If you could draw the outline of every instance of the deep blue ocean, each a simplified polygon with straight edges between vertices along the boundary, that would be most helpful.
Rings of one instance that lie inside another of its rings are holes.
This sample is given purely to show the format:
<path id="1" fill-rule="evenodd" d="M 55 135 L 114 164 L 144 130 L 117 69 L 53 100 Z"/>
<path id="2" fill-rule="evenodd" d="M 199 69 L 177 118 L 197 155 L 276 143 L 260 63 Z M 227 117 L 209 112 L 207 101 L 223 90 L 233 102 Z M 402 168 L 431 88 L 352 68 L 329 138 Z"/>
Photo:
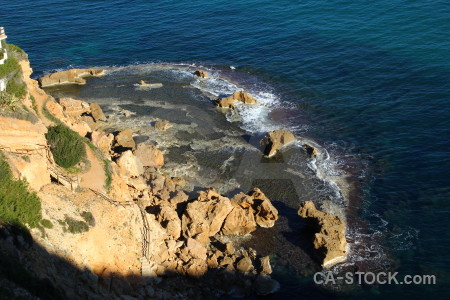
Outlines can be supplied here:
<path id="1" fill-rule="evenodd" d="M 367 222 L 369 233 L 382 234 L 381 243 L 391 254 L 401 275 L 432 274 L 437 276 L 437 285 L 387 285 L 364 289 L 353 296 L 359 299 L 383 298 L 388 299 L 448 299 L 450 292 L 445 288 L 450 282 L 450 3 L 442 0 L 316 1 L 261 0 L 235 1 L 210 0 L 206 1 L 65 1 L 12 1 L 0 0 L 0 26 L 5 26 L 9 42 L 19 45 L 27 52 L 36 76 L 53 70 L 84 66 L 119 66 L 148 63 L 182 63 L 215 66 L 234 66 L 238 71 L 248 72 L 270 86 L 281 101 L 295 104 L 296 113 L 290 122 L 297 122 L 305 134 L 361 163 L 365 169 L 359 177 L 361 203 L 357 209 L 361 218 Z M 309 299 L 309 294 L 298 293 L 298 299 Z M 326 294 L 324 298 L 351 297 Z M 290 294 L 282 288 L 280 297 Z M 302 282 L 298 282 L 300 292 Z"/>

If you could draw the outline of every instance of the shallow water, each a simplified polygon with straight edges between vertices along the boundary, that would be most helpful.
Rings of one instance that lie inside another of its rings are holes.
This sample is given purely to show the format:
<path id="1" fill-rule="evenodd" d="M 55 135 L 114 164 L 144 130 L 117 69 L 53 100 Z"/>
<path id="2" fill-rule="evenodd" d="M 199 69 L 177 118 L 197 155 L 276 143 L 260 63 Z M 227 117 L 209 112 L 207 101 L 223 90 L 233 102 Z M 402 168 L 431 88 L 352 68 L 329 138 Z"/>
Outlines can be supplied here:
<path id="1" fill-rule="evenodd" d="M 223 77 L 254 92 L 268 93 L 274 106 L 279 103 L 282 107 L 273 111 L 264 122 L 258 122 L 264 111 L 252 122 L 249 114 L 248 123 L 242 126 L 253 133 L 281 125 L 316 140 L 331 156 L 329 164 L 354 175 L 353 183 L 360 192 L 354 195 L 358 205 L 347 208 L 363 217 L 369 231 L 353 238 L 376 238 L 387 252 L 392 253 L 402 274 L 437 274 L 439 286 L 382 286 L 363 292 L 364 298 L 422 298 L 429 295 L 441 298 L 448 294 L 443 287 L 450 277 L 448 265 L 450 199 L 449 163 L 450 135 L 449 105 L 450 73 L 449 9 L 446 1 L 407 1 L 403 0 L 368 2 L 332 1 L 195 1 L 153 1 L 151 5 L 145 1 L 79 1 L 75 7 L 70 1 L 35 0 L 32 4 L 3 0 L 0 22 L 6 28 L 10 42 L 18 44 L 28 52 L 36 75 L 72 66 L 120 66 L 158 62 L 202 65 L 225 73 Z M 189 87 L 197 101 L 188 102 L 188 98 L 176 100 L 196 110 L 201 107 L 209 117 L 214 113 L 210 126 L 200 126 L 205 137 L 212 131 L 207 128 L 226 128 L 226 118 L 207 106 L 206 94 Z M 280 294 L 308 298 L 307 294 L 297 292 L 310 286 L 303 277 L 282 289 Z M 174 91 L 153 89 L 156 98 L 175 99 L 181 89 L 178 79 L 166 82 Z M 151 110 L 168 119 L 172 116 L 180 122 L 187 119 L 188 111 L 161 109 L 167 102 Z M 99 87 L 90 95 L 102 104 L 120 100 L 114 95 L 104 98 L 105 88 Z M 146 79 L 152 82 L 164 82 L 164 70 Z M 186 125 L 185 132 L 178 133 L 180 138 L 200 135 Z M 143 96 L 137 96 L 122 105 L 142 105 Z M 229 130 L 237 133 L 232 143 L 239 144 L 239 136 L 246 135 L 237 129 Z M 211 92 L 221 90 L 219 81 Z M 266 128 L 255 129 L 255 124 L 263 124 Z M 189 145 L 179 145 L 185 153 Z M 124 72 L 123 79 L 128 81 L 129 75 Z M 236 67 L 236 73 L 231 72 L 230 66 Z M 134 94 L 133 86 L 125 87 Z M 179 156 L 174 149 L 172 159 Z M 83 97 L 83 89 L 77 91 Z M 198 160 L 189 156 L 185 159 Z"/>

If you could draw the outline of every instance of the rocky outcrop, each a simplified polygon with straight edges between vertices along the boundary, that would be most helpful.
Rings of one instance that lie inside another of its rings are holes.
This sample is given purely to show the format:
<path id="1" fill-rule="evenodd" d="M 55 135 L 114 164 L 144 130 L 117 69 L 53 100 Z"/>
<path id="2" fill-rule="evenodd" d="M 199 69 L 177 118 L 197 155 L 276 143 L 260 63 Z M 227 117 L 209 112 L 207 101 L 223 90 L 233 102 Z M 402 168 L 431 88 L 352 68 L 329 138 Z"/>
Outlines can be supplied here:
<path id="1" fill-rule="evenodd" d="M 317 157 L 318 153 L 318 152 L 317 148 L 314 147 L 307 144 L 304 144 L 303 147 L 307 153 L 311 158 Z"/>
<path id="2" fill-rule="evenodd" d="M 244 103 L 247 104 L 256 104 L 259 102 L 255 99 L 249 94 L 243 91 L 235 91 L 231 96 L 225 97 L 220 98 L 216 100 L 216 105 L 223 108 L 234 108 L 235 106 L 235 102 L 239 101 Z"/>
<path id="3" fill-rule="evenodd" d="M 140 160 L 129 150 L 123 152 L 119 159 L 118 159 L 116 163 L 119 168 L 119 171 L 122 177 L 136 177 L 140 176 L 144 172 L 142 164 Z"/>
<path id="4" fill-rule="evenodd" d="M 202 78 L 206 78 L 208 77 L 208 73 L 206 71 L 200 70 L 198 70 L 194 72 L 194 75 Z"/>
<path id="5" fill-rule="evenodd" d="M 63 109 L 65 114 L 70 117 L 74 119 L 75 119 L 83 114 L 89 114 L 91 113 L 91 109 L 89 103 L 83 101 L 70 98 L 60 98 L 58 101 L 61 106 Z"/>
<path id="6" fill-rule="evenodd" d="M 302 203 L 298 211 L 299 216 L 305 219 L 312 226 L 314 233 L 314 247 L 317 251 L 318 255 L 322 262 L 323 267 L 327 268 L 346 260 L 347 250 L 347 243 L 345 233 L 346 226 L 344 221 L 337 216 L 317 210 L 313 202 L 311 201 L 307 201 Z"/>
<path id="7" fill-rule="evenodd" d="M 182 233 L 185 238 L 193 237 L 203 244 L 208 244 L 210 240 L 208 239 L 220 231 L 223 223 L 228 214 L 230 213 L 233 208 L 229 199 L 222 196 L 213 189 L 208 189 L 210 190 L 200 192 L 198 198 L 188 204 L 182 218 Z"/>
<path id="8" fill-rule="evenodd" d="M 170 122 L 166 120 L 159 120 L 154 123 L 154 127 L 159 130 L 164 131 L 172 127 L 172 123 L 171 125 Z"/>
<path id="9" fill-rule="evenodd" d="M 222 233 L 226 235 L 243 235 L 248 234 L 256 230 L 257 225 L 264 228 L 273 227 L 278 217 L 278 212 L 271 202 L 259 189 L 255 188 L 246 195 L 246 194 L 241 193 L 235 196 L 231 201 L 233 208 L 232 210 L 225 220 L 222 229 Z"/>
<path id="10" fill-rule="evenodd" d="M 82 85 L 86 83 L 85 77 L 100 76 L 104 74 L 104 70 L 98 69 L 69 69 L 71 70 L 61 71 L 46 75 L 42 77 L 38 80 L 41 87 L 46 87 L 55 85 L 68 84 L 78 84 Z"/>
<path id="11" fill-rule="evenodd" d="M 92 116 L 96 123 L 97 122 L 102 121 L 106 121 L 106 117 L 101 108 L 98 104 L 94 103 L 90 103 L 89 105 Z"/>
<path id="12" fill-rule="evenodd" d="M 152 145 L 142 144 L 142 143 L 137 146 L 137 147 L 134 153 L 140 160 L 145 167 L 150 167 L 159 168 L 163 166 L 164 164 L 164 158 L 163 153 L 154 146 Z"/>
<path id="13" fill-rule="evenodd" d="M 265 156 L 270 157 L 276 154 L 277 150 L 291 143 L 296 139 L 293 133 L 287 130 L 275 130 L 267 133 L 265 137 L 261 140 L 260 145 L 263 152 Z"/>
<path id="14" fill-rule="evenodd" d="M 114 135 L 112 134 L 107 134 L 103 132 L 99 131 L 93 131 L 91 135 L 91 140 L 94 145 L 106 156 L 104 157 L 109 157 L 110 155 L 111 147 L 114 139 Z"/>
<path id="15" fill-rule="evenodd" d="M 115 146 L 118 147 L 126 148 L 131 149 L 135 148 L 136 145 L 134 140 L 133 137 L 133 133 L 131 130 L 127 129 L 118 133 L 118 134 L 115 138 Z"/>

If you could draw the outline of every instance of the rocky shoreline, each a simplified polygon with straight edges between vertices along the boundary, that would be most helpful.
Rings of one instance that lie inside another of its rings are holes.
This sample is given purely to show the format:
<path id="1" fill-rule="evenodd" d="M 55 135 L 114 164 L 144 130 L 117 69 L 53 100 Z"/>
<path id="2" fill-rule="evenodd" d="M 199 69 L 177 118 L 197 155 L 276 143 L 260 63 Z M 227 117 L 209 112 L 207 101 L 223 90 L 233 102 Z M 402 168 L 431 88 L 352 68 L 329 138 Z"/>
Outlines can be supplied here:
<path id="1" fill-rule="evenodd" d="M 227 295 L 236 296 L 266 295 L 279 290 L 279 283 L 270 277 L 272 270 L 270 256 L 260 256 L 255 250 L 241 246 L 239 236 L 247 236 L 258 228 L 269 228 L 274 226 L 279 217 L 277 209 L 260 189 L 253 187 L 247 194 L 239 193 L 232 197 L 224 197 L 214 189 L 205 187 L 196 194 L 184 189 L 185 179 L 179 176 L 163 174 L 159 169 L 167 163 L 165 155 L 151 143 L 137 143 L 131 129 L 115 130 L 114 118 L 104 113 L 98 104 L 69 98 L 54 99 L 38 87 L 37 82 L 25 77 L 28 86 L 29 96 L 24 100 L 30 102 L 30 97 L 41 99 L 39 108 L 36 113 L 40 120 L 41 128 L 38 135 L 44 136 L 45 127 L 60 122 L 87 139 L 93 146 L 93 151 L 88 163 L 91 167 L 104 164 L 105 169 L 97 170 L 98 174 L 80 174 L 82 183 L 78 182 L 74 192 L 51 186 L 50 178 L 64 185 L 60 179 L 45 172 L 52 161 L 37 155 L 30 162 L 45 168 L 42 178 L 32 172 L 42 172 L 35 169 L 17 167 L 24 162 L 11 163 L 17 170 L 18 177 L 27 179 L 43 200 L 43 210 L 48 219 L 56 222 L 63 216 L 55 211 L 55 203 L 61 202 L 59 211 L 70 202 L 74 214 L 87 205 L 86 200 L 100 202 L 95 204 L 99 213 L 93 215 L 99 220 L 94 228 L 81 235 L 88 235 L 97 230 L 101 230 L 102 240 L 108 239 L 107 235 L 117 231 L 132 232 L 126 236 L 118 235 L 116 245 L 109 244 L 108 252 L 114 257 L 106 264 L 97 244 L 90 244 L 92 255 L 69 241 L 73 236 L 59 230 L 42 235 L 38 230 L 32 230 L 33 238 L 50 251 L 57 253 L 71 252 L 74 265 L 90 270 L 95 277 L 94 288 L 82 295 L 93 295 L 107 278 L 119 277 L 135 287 L 135 292 L 128 293 L 126 288 L 117 288 L 113 295 L 129 295 L 137 298 L 148 297 L 163 299 L 171 296 L 177 298 L 188 298 L 199 289 L 211 296 Z M 312 202 L 301 204 L 299 216 L 311 224 L 310 231 L 317 261 L 327 268 L 345 260 L 348 251 L 345 234 L 346 228 L 345 219 L 317 210 Z M 44 76 L 39 82 L 43 87 L 61 84 L 85 84 L 83 77 L 104 74 L 103 70 L 86 69 L 80 70 L 74 69 Z M 295 141 L 296 137 L 288 130 L 276 130 L 267 133 L 260 142 L 260 150 L 269 159 L 284 147 Z M 246 105 L 260 105 L 252 96 L 242 91 L 237 91 L 230 96 L 214 99 L 219 109 L 235 109 L 235 103 L 240 102 Z M 26 127 L 17 129 L 0 128 L 1 141 L 12 141 L 7 146 L 22 147 L 16 138 L 16 131 L 27 131 Z M 153 125 L 162 135 L 173 125 L 165 120 L 158 120 Z M 197 282 L 196 286 L 183 282 L 192 288 L 179 292 L 176 286 L 180 280 Z M 305 152 L 313 159 L 319 154 L 315 147 L 304 143 Z M 208 74 L 201 69 L 192 74 L 208 81 Z M 9 150 L 9 161 L 19 160 L 14 152 Z M 130 275 L 141 277 L 136 281 L 123 279 Z M 122 114 L 132 119 L 131 112 L 122 110 Z M 71 245 L 65 248 L 60 246 L 62 240 Z M 67 284 L 62 284 L 62 289 L 72 290 Z M 63 194 L 66 200 L 54 200 Z M 129 247 L 134 247 L 132 254 L 126 252 Z M 24 76 L 29 77 L 32 69 L 27 70 Z M 82 239 L 87 243 L 95 236 Z M 34 145 L 45 143 L 45 137 Z M 111 181 L 105 184 L 107 177 Z M 29 64 L 25 61 L 23 68 Z"/>

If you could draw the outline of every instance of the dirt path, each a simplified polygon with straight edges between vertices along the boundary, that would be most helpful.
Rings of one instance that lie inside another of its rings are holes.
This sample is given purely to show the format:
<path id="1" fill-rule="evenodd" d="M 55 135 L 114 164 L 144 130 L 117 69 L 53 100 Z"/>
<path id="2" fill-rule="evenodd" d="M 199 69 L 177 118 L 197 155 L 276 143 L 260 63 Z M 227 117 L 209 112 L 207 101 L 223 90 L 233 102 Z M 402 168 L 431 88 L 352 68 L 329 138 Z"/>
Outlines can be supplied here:
<path id="1" fill-rule="evenodd" d="M 84 188 L 90 188 L 102 193 L 106 194 L 105 186 L 106 175 L 105 175 L 103 162 L 97 157 L 93 150 L 86 146 L 87 159 L 89 160 L 90 164 L 90 169 L 85 173 L 81 175 L 80 186 Z"/>

